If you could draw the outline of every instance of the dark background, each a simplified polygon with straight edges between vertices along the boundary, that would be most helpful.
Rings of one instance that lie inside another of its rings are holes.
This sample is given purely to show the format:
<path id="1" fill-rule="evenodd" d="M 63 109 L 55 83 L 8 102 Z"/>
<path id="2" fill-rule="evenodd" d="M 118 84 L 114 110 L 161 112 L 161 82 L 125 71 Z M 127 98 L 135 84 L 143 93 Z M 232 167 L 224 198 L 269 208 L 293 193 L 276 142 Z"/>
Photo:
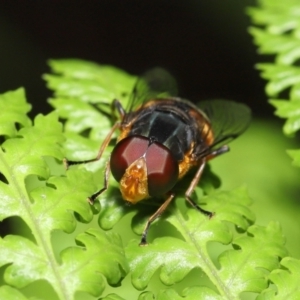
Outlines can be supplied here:
<path id="1" fill-rule="evenodd" d="M 0 93 L 22 86 L 26 88 L 28 99 L 34 106 L 34 114 L 41 112 L 45 113 L 51 109 L 45 100 L 50 94 L 40 76 L 49 70 L 46 63 L 48 58 L 79 58 L 94 61 L 103 64 L 111 64 L 134 74 L 139 74 L 147 69 L 157 65 L 164 67 L 174 74 L 179 83 L 180 95 L 195 102 L 210 98 L 226 98 L 248 103 L 254 111 L 255 115 L 271 115 L 273 110 L 267 103 L 264 93 L 264 82 L 260 79 L 258 71 L 254 70 L 254 65 L 263 59 L 256 54 L 256 49 L 252 42 L 252 37 L 246 32 L 250 25 L 250 20 L 246 13 L 246 7 L 255 5 L 255 0 L 212 0 L 208 1 L 194 0 L 163 0 L 117 1 L 113 0 L 83 1 L 69 0 L 63 1 L 0 1 Z"/>

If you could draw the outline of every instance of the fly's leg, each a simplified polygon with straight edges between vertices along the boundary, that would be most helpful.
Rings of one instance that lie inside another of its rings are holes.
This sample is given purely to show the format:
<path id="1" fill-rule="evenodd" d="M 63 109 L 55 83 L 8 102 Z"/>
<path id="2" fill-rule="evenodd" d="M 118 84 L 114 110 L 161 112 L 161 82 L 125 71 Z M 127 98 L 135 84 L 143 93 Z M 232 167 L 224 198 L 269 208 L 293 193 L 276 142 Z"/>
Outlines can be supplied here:
<path id="1" fill-rule="evenodd" d="M 175 195 L 173 194 L 175 193 L 170 193 L 168 196 L 168 198 L 166 200 L 158 209 L 148 220 L 144 229 L 141 240 L 139 245 L 141 246 L 145 246 L 148 244 L 147 241 L 147 236 L 150 225 L 162 214 L 173 199 Z"/>
<path id="2" fill-rule="evenodd" d="M 70 165 L 72 165 L 86 163 L 97 161 L 100 159 L 105 149 L 109 143 L 115 130 L 120 127 L 120 123 L 118 121 L 111 129 L 110 131 L 103 142 L 99 150 L 96 158 L 90 160 L 80 161 L 70 161 L 65 158 L 64 159 L 64 164 L 67 170 Z M 110 161 L 108 160 L 106 164 L 104 180 L 104 187 L 100 190 L 89 197 L 88 196 L 87 200 L 92 206 L 94 203 L 96 198 L 108 188 L 108 181 L 110 173 Z"/>
<path id="3" fill-rule="evenodd" d="M 96 157 L 93 159 L 81 161 L 75 161 L 67 160 L 65 157 L 63 161 L 66 169 L 71 165 L 94 162 L 100 160 L 104 151 L 108 145 L 111 140 L 112 136 L 116 129 L 118 129 L 121 127 L 121 123 L 122 122 L 118 121 L 113 126 L 106 137 L 101 146 Z M 109 160 L 106 164 L 104 180 L 104 187 L 89 197 L 87 199 L 90 204 L 94 204 L 96 198 L 105 191 L 107 191 L 110 172 L 110 164 Z M 112 112 L 113 114 L 115 110 L 117 110 L 121 118 L 122 119 L 123 119 L 125 115 L 125 111 L 122 106 L 120 102 L 118 100 L 114 100 L 112 104 Z"/>
<path id="4" fill-rule="evenodd" d="M 88 160 L 80 161 L 75 161 L 67 160 L 65 157 L 63 161 L 65 167 L 67 170 L 70 165 L 73 165 L 87 163 L 98 161 L 101 157 L 104 151 L 108 145 L 111 139 L 113 134 L 116 129 L 120 128 L 120 122 L 116 122 L 109 132 L 102 144 L 100 148 L 96 157 L 96 158 Z"/>
<path id="5" fill-rule="evenodd" d="M 123 120 L 124 117 L 126 113 L 122 105 L 119 100 L 115 99 L 114 99 L 112 103 L 112 107 L 111 108 L 114 115 L 115 110 L 116 111 L 117 111 L 121 120 Z"/>
<path id="6" fill-rule="evenodd" d="M 87 200 L 91 205 L 93 205 L 97 197 L 107 190 L 108 186 L 109 179 L 110 173 L 110 162 L 109 160 L 106 164 L 104 179 L 104 184 L 103 188 L 98 191 L 89 197 L 88 196 Z"/>
<path id="7" fill-rule="evenodd" d="M 106 137 L 101 146 L 96 157 L 96 158 L 88 160 L 80 161 L 75 161 L 67 160 L 65 157 L 63 161 L 66 169 L 71 165 L 94 162 L 99 160 L 101 157 L 105 149 L 108 145 L 110 141 L 115 130 L 120 128 L 121 126 L 121 122 L 117 121 L 113 126 Z M 111 108 L 113 116 L 116 109 L 117 110 L 121 119 L 123 119 L 125 115 L 125 111 L 120 102 L 116 99 L 112 101 L 112 106 Z"/>
<path id="8" fill-rule="evenodd" d="M 226 145 L 223 146 L 213 151 L 208 155 L 207 154 L 206 161 L 207 161 L 212 159 L 224 153 L 229 152 L 230 148 Z"/>
<path id="9" fill-rule="evenodd" d="M 185 194 L 185 198 L 187 202 L 188 202 L 196 209 L 203 214 L 209 217 L 210 218 L 212 217 L 214 213 L 203 209 L 194 202 L 190 197 L 196 186 L 197 186 L 200 179 L 202 175 L 206 164 L 206 160 L 203 160 L 196 173 L 190 185 Z"/>
<path id="10" fill-rule="evenodd" d="M 188 202 L 196 209 L 203 214 L 209 217 L 210 219 L 214 214 L 214 213 L 203 209 L 198 205 L 191 199 L 191 195 L 194 190 L 198 184 L 200 179 L 202 175 L 207 161 L 212 159 L 217 156 L 227 152 L 229 151 L 229 146 L 225 145 L 213 151 L 203 159 L 196 173 L 185 194 L 185 198 L 187 202 Z"/>
<path id="11" fill-rule="evenodd" d="M 97 103 L 90 103 L 91 106 L 101 114 L 106 116 L 114 121 L 118 119 L 121 119 L 121 121 L 126 113 L 122 105 L 119 100 L 115 99 L 110 103 L 111 104 L 99 102 Z M 111 113 L 109 113 L 105 110 L 98 106 L 101 105 L 110 106 Z M 115 111 L 119 112 L 118 113 L 118 116 L 115 115 Z"/>

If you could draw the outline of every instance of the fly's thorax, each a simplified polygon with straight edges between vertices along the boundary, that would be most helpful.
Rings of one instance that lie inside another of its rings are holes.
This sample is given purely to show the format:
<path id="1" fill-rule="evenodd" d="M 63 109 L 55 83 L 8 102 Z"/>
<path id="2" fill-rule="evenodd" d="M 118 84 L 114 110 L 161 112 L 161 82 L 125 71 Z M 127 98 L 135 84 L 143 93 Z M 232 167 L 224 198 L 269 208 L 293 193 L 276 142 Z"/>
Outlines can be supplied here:
<path id="1" fill-rule="evenodd" d="M 168 148 L 178 162 L 183 160 L 185 154 L 190 148 L 191 143 L 193 139 L 193 132 L 189 121 L 189 117 L 185 112 L 178 109 L 175 104 L 178 102 L 169 100 L 163 101 L 154 101 L 154 100 L 147 104 L 143 108 L 140 113 L 136 114 L 135 117 L 130 125 L 130 129 L 125 133 L 121 134 L 123 138 L 126 134 L 130 136 L 140 135 L 157 142 Z"/>

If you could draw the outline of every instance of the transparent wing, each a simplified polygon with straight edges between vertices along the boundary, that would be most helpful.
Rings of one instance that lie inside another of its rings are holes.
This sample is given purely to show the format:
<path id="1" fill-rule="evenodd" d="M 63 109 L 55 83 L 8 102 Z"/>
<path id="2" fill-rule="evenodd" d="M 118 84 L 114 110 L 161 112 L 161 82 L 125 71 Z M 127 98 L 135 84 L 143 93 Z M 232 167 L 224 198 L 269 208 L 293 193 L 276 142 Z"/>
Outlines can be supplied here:
<path id="1" fill-rule="evenodd" d="M 152 98 L 161 98 L 171 96 L 177 96 L 177 87 L 176 80 L 165 70 L 161 68 L 157 67 L 146 72 L 140 77 L 138 79 L 134 87 L 129 100 L 128 106 L 126 109 L 127 114 L 132 111 L 136 108 Z"/>
<path id="2" fill-rule="evenodd" d="M 220 146 L 228 143 L 237 137 L 245 131 L 249 125 L 251 120 L 251 111 L 249 107 L 243 104 L 232 101 L 222 100 L 212 100 L 200 102 L 197 106 L 206 114 L 210 121 L 214 135 L 214 143 L 210 146 L 211 150 Z"/>

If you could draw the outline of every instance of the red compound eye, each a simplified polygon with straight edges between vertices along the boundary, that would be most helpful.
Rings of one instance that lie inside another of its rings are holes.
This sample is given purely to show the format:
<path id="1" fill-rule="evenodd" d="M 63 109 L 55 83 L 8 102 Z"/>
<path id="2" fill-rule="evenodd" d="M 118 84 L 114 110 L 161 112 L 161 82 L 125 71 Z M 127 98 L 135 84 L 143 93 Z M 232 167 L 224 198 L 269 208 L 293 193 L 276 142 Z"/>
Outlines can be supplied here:
<path id="1" fill-rule="evenodd" d="M 149 147 L 149 139 L 141 136 L 129 136 L 120 141 L 115 147 L 111 154 L 110 165 L 112 174 L 117 181 L 120 181 L 125 173 L 127 168 L 138 159 L 143 156 L 145 156 L 147 171 L 148 192 L 150 196 L 160 196 L 170 191 L 177 182 L 179 173 L 178 164 L 176 160 L 173 156 L 170 150 L 161 144 L 157 143 L 152 143 Z"/>
<path id="2" fill-rule="evenodd" d="M 172 189 L 176 183 L 178 179 L 179 171 L 178 164 L 172 154 L 170 150 L 161 144 L 157 143 L 152 143 L 149 147 L 146 153 L 146 160 L 148 176 L 148 190 L 150 196 L 159 196 L 163 195 Z"/>
<path id="3" fill-rule="evenodd" d="M 139 158 L 144 155 L 147 150 L 150 141 L 146 138 L 141 136 L 130 136 L 125 138 L 118 143 L 113 150 L 111 155 L 110 162 L 111 171 L 114 177 L 118 181 L 120 181 L 126 170 L 131 164 Z"/>

